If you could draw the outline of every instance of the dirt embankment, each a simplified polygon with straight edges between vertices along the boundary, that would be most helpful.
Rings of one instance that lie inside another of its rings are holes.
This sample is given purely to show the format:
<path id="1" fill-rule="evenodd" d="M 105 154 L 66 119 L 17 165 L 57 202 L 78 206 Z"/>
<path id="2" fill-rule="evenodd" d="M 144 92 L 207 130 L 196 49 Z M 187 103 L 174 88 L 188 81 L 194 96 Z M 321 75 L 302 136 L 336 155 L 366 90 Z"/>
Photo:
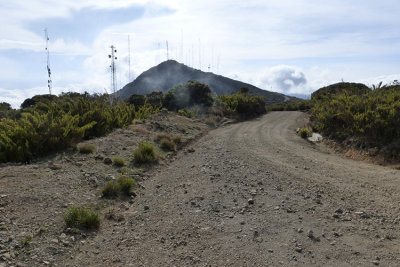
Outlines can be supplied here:
<path id="1" fill-rule="evenodd" d="M 72 158 L 71 166 L 55 171 L 44 167 L 46 163 L 40 163 L 35 166 L 8 167 L 0 169 L 0 193 L 9 195 L 0 201 L 6 219 L 0 218 L 0 227 L 4 226 L 0 232 L 0 249 L 10 263 L 30 266 L 50 264 L 60 266 L 312 266 L 371 266 L 375 265 L 396 266 L 400 259 L 399 229 L 400 173 L 396 170 L 350 160 L 332 153 L 322 145 L 314 145 L 296 136 L 295 128 L 303 126 L 306 116 L 299 112 L 272 112 L 261 118 L 212 130 L 187 150 L 178 154 L 170 164 L 158 167 L 138 179 L 137 196 L 129 201 L 117 201 L 106 204 L 113 208 L 113 220 L 105 220 L 97 233 L 71 233 L 64 230 L 61 216 L 70 202 L 98 201 L 99 191 L 89 180 L 98 176 L 87 169 L 88 158 Z M 46 225 L 49 230 L 35 236 L 28 247 L 10 250 L 11 244 L 26 232 L 38 231 L 39 225 Z M 113 152 L 118 153 L 131 149 L 124 138 Z M 10 241 L 8 235 L 13 235 Z"/>

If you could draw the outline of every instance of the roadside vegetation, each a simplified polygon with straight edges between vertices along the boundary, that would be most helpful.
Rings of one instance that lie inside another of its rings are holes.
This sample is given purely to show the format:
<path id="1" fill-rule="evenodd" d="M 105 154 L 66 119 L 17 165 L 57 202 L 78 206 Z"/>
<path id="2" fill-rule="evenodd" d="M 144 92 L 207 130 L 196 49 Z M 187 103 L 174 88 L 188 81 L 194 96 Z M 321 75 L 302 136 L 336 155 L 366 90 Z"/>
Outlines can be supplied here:
<path id="1" fill-rule="evenodd" d="M 134 118 L 144 119 L 154 113 L 158 112 L 158 108 L 146 105 L 141 107 L 136 110 L 135 106 L 121 101 L 111 106 L 109 96 L 89 95 L 90 94 L 67 93 L 59 96 L 49 95 L 39 95 L 24 101 L 20 110 L 8 111 L 2 112 L 10 116 L 1 118 L 0 123 L 0 162 L 28 162 L 37 157 L 66 148 L 75 144 L 79 141 L 101 136 L 110 132 L 115 128 L 125 127 L 130 124 Z M 91 151 L 86 150 L 82 150 L 83 153 Z"/>
<path id="2" fill-rule="evenodd" d="M 326 94 L 320 98 L 318 94 L 311 96 L 314 103 L 314 107 L 312 111 L 313 125 L 315 129 L 336 140 L 350 142 L 360 148 L 381 147 L 387 146 L 395 152 L 399 158 L 400 144 L 400 85 L 395 86 L 389 86 L 372 90 L 362 90 L 354 92 L 344 90 L 336 94 Z"/>
<path id="3" fill-rule="evenodd" d="M 35 158 L 73 146 L 80 141 L 102 136 L 117 128 L 123 128 L 131 124 L 133 120 L 145 121 L 148 117 L 164 108 L 186 117 L 203 119 L 210 126 L 217 126 L 225 117 L 237 120 L 249 119 L 266 113 L 265 101 L 262 97 L 250 95 L 247 88 L 242 88 L 237 94 L 220 96 L 212 95 L 210 87 L 195 81 L 190 81 L 186 84 L 178 85 L 166 93 L 154 92 L 145 96 L 139 95 L 132 95 L 127 101 L 116 101 L 112 104 L 108 95 L 96 95 L 73 93 L 64 93 L 58 96 L 52 95 L 38 95 L 25 100 L 19 110 L 12 109 L 8 103 L 0 103 L 0 163 L 9 162 L 30 162 Z M 163 149 L 175 151 L 178 143 L 173 140 L 165 140 L 160 143 Z M 96 150 L 85 145 L 77 149 L 82 153 L 91 153 Z"/>
<path id="4" fill-rule="evenodd" d="M 326 136 L 341 143 L 361 149 L 377 148 L 383 150 L 384 154 L 392 158 L 400 159 L 400 85 L 396 83 L 384 86 L 380 84 L 371 88 L 359 83 L 338 83 L 320 89 L 312 94 L 311 100 L 307 100 L 296 102 L 277 104 L 267 108 L 271 111 L 284 111 L 297 110 L 310 112 L 311 116 L 311 126 L 313 130 L 323 133 Z"/>

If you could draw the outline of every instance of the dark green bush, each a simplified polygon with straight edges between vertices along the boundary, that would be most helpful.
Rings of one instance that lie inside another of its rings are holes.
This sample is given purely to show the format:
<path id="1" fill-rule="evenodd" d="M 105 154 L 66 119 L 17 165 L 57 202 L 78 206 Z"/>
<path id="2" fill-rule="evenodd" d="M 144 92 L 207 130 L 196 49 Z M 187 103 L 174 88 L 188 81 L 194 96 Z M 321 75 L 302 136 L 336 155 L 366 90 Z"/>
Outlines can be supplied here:
<path id="1" fill-rule="evenodd" d="M 302 128 L 299 132 L 299 133 L 302 138 L 306 138 L 311 136 L 311 131 L 306 128 Z"/>
<path id="2" fill-rule="evenodd" d="M 247 91 L 243 91 L 233 95 L 226 95 L 218 96 L 218 104 L 223 107 L 223 111 L 225 116 L 238 116 L 241 118 L 249 118 L 258 116 L 266 113 L 266 103 L 265 98 L 258 96 L 251 95 L 245 92 Z"/>
<path id="3" fill-rule="evenodd" d="M 169 110 L 176 111 L 197 105 L 208 107 L 212 106 L 213 102 L 213 99 L 211 95 L 211 90 L 209 86 L 195 81 L 189 81 L 187 84 L 183 85 L 182 84 L 175 87 L 169 91 L 165 94 L 162 100 L 162 105 Z"/>

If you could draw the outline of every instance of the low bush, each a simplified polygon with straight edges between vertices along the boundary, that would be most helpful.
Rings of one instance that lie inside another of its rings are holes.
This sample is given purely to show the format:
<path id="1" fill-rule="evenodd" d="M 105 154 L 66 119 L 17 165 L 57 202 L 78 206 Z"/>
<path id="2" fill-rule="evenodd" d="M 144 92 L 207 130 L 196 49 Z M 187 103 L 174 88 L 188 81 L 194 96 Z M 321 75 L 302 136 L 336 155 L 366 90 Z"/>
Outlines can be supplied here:
<path id="1" fill-rule="evenodd" d="M 115 181 L 110 181 L 106 183 L 102 190 L 102 197 L 111 198 L 115 198 L 122 193 L 122 194 L 126 195 L 130 194 L 134 186 L 134 180 L 133 178 L 129 178 L 122 175 Z"/>
<path id="2" fill-rule="evenodd" d="M 78 147 L 79 152 L 83 154 L 88 154 L 92 153 L 96 151 L 96 146 L 92 144 L 83 144 Z"/>
<path id="3" fill-rule="evenodd" d="M 273 104 L 267 107 L 267 110 L 270 111 L 306 111 L 312 109 L 313 105 L 313 101 L 309 100 L 303 100 L 299 101 L 288 102 Z"/>
<path id="4" fill-rule="evenodd" d="M 113 164 L 118 167 L 122 167 L 126 164 L 124 159 L 121 157 L 117 157 L 119 156 L 113 158 Z"/>
<path id="5" fill-rule="evenodd" d="M 142 164 L 153 163 L 157 162 L 158 159 L 156 151 L 153 144 L 149 143 L 139 143 L 139 144 L 138 148 L 134 151 L 134 162 L 137 164 Z"/>
<path id="6" fill-rule="evenodd" d="M 230 117 L 249 118 L 256 117 L 265 113 L 266 113 L 266 102 L 264 98 L 260 96 L 254 96 L 244 91 L 236 94 L 230 95 L 224 95 L 218 96 L 217 104 L 221 106 L 223 110 L 225 116 Z"/>
<path id="7" fill-rule="evenodd" d="M 98 213 L 89 209 L 89 208 L 84 207 L 72 206 L 67 210 L 64 220 L 68 228 L 92 229 L 98 229 L 100 225 L 100 218 Z"/>
<path id="8" fill-rule="evenodd" d="M 160 140 L 160 146 L 163 150 L 176 151 L 176 146 L 174 142 L 169 138 L 164 138 Z"/>
<path id="9" fill-rule="evenodd" d="M 114 198 L 118 196 L 120 191 L 120 189 L 119 184 L 114 181 L 108 181 L 105 185 L 102 190 L 102 197 L 110 198 Z"/>
<path id="10" fill-rule="evenodd" d="M 190 118 L 192 118 L 196 117 L 196 113 L 194 111 L 186 109 L 179 109 L 178 111 L 178 115 L 183 116 Z"/>
<path id="11" fill-rule="evenodd" d="M 133 178 L 129 178 L 124 176 L 120 176 L 116 181 L 116 182 L 119 186 L 120 190 L 120 192 L 126 195 L 129 195 L 131 192 L 134 186 L 134 180 Z"/>
<path id="12" fill-rule="evenodd" d="M 302 138 L 306 138 L 311 136 L 311 132 L 310 130 L 306 128 L 302 128 L 299 132 L 299 134 Z"/>

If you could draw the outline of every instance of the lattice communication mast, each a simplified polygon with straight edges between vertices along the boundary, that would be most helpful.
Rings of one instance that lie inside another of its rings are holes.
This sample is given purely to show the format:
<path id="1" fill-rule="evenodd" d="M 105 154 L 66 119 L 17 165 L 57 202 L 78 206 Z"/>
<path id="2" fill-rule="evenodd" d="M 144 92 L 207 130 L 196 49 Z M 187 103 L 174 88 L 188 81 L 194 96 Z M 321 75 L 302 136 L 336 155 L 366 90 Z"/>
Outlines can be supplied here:
<path id="1" fill-rule="evenodd" d="M 111 87 L 113 91 L 114 99 L 115 100 L 117 99 L 116 90 L 116 71 L 115 60 L 117 60 L 117 58 L 115 55 L 115 53 L 117 53 L 116 47 L 113 45 L 111 45 L 111 54 L 108 55 L 108 56 L 111 60 L 110 68 L 111 70 Z"/>
<path id="2" fill-rule="evenodd" d="M 45 33 L 46 43 L 46 49 L 45 47 L 47 58 L 47 64 L 48 80 L 48 84 L 49 94 L 52 94 L 52 84 L 51 75 L 50 60 L 50 56 L 48 44 L 49 40 L 47 29 L 48 28 L 44 29 Z"/>

